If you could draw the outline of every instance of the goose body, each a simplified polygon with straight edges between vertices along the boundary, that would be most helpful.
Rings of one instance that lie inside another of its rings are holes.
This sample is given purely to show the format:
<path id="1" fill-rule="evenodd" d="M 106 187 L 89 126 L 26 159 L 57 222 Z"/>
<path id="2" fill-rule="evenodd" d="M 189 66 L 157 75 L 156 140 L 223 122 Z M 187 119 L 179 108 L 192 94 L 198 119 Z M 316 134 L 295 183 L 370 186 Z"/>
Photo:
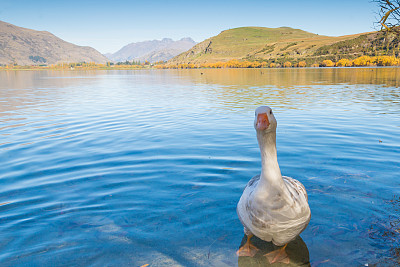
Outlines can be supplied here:
<path id="1" fill-rule="evenodd" d="M 266 106 L 262 106 L 256 109 L 254 126 L 257 132 L 257 137 L 260 149 L 262 166 L 261 174 L 254 177 L 250 180 L 245 188 L 237 206 L 237 213 L 247 236 L 254 235 L 263 240 L 268 241 L 272 241 L 275 245 L 280 246 L 284 245 L 297 237 L 307 226 L 311 217 L 307 194 L 303 185 L 298 181 L 290 177 L 282 176 L 277 159 L 276 142 L 276 129 L 277 123 L 271 109 Z"/>

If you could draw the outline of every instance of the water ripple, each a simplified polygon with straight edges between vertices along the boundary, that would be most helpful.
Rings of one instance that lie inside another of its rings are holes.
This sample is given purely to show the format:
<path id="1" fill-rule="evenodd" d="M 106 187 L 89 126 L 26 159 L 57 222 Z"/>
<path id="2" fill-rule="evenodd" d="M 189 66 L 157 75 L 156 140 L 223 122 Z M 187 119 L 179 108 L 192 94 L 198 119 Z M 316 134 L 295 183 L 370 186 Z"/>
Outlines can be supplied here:
<path id="1" fill-rule="evenodd" d="M 247 181 L 260 171 L 259 152 L 253 126 L 254 108 L 262 103 L 273 107 L 278 120 L 278 157 L 282 173 L 299 179 L 307 188 L 313 217 L 302 237 L 313 264 L 328 260 L 333 265 L 385 264 L 398 260 L 394 252 L 400 247 L 397 230 L 400 225 L 393 217 L 398 212 L 397 199 L 400 193 L 397 175 L 400 171 L 400 102 L 398 68 L 349 69 L 205 70 L 50 72 L 0 72 L 0 186 L 0 230 L 0 263 L 5 266 L 50 265 L 60 266 L 107 265 L 140 266 L 146 264 L 153 266 L 230 266 L 241 265 L 234 254 L 243 237 L 242 227 L 235 212 L 236 204 Z M 388 243 L 387 235 L 396 237 Z"/>

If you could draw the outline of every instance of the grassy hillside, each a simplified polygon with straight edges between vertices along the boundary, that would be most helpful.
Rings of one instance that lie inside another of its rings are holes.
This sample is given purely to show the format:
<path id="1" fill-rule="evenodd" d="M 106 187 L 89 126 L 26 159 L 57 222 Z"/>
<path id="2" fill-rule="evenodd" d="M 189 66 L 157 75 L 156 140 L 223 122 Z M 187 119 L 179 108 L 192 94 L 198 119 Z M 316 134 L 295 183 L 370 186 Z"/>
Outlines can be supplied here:
<path id="1" fill-rule="evenodd" d="M 371 56 L 386 55 L 390 55 L 399 56 L 400 52 L 400 36 L 396 34 L 392 33 L 382 32 L 375 32 L 361 35 L 356 38 L 348 40 L 338 42 L 330 45 L 326 45 L 318 48 L 314 54 L 314 56 L 319 56 L 334 55 L 338 57 L 343 57 L 345 56 L 349 58 L 366 55 Z"/>
<path id="2" fill-rule="evenodd" d="M 323 57 L 329 58 L 329 57 L 335 48 L 330 48 L 333 44 L 355 39 L 364 34 L 359 34 L 336 37 L 323 36 L 311 33 L 301 30 L 287 27 L 275 28 L 251 27 L 243 27 L 227 30 L 222 32 L 218 35 L 208 39 L 198 44 L 188 51 L 179 55 L 168 62 L 171 64 L 192 63 L 196 64 L 222 61 L 223 62 L 235 59 L 239 60 L 262 61 L 277 61 L 292 60 L 296 61 L 307 58 L 312 61 L 313 59 Z M 329 53 L 323 53 L 328 49 Z"/>
<path id="3" fill-rule="evenodd" d="M 265 44 L 269 44 L 283 41 L 284 40 L 292 40 L 317 37 L 317 35 L 303 31 L 293 29 L 286 27 L 271 29 L 272 28 L 250 27 L 245 27 L 243 28 L 238 28 L 224 31 L 215 37 L 210 39 L 211 43 L 208 49 L 209 53 L 205 53 L 205 55 L 211 57 L 213 54 L 222 57 L 241 57 L 258 50 L 262 50 Z"/>

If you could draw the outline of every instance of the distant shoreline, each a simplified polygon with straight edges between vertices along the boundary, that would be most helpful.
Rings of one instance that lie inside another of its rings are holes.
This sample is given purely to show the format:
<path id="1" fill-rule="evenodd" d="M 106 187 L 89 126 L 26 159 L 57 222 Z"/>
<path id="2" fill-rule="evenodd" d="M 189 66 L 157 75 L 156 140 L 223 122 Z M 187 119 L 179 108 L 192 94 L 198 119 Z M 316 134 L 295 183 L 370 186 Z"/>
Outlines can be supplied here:
<path id="1" fill-rule="evenodd" d="M 399 68 L 400 66 L 378 66 L 363 66 L 341 67 L 307 67 L 275 68 L 243 68 L 245 67 L 237 68 L 202 68 L 186 69 L 168 68 L 164 69 L 150 68 L 103 68 L 81 69 L 60 69 L 40 68 L 42 69 L 36 68 L 12 68 L 10 69 L 0 68 L 0 71 L 66 71 L 70 72 L 79 71 L 95 71 L 102 70 L 100 71 L 116 70 L 120 71 L 121 70 L 200 70 L 214 70 L 231 69 L 246 70 L 244 69 L 251 70 L 274 70 L 283 69 L 287 70 L 312 69 L 355 69 L 366 68 L 364 69 L 371 68 Z"/>
<path id="2" fill-rule="evenodd" d="M 207 69 L 230 68 L 252 68 L 257 69 L 280 68 L 306 68 L 341 67 L 355 67 L 396 66 L 400 66 L 400 58 L 393 56 L 361 56 L 351 60 L 344 58 L 341 59 L 336 62 L 326 59 L 319 63 L 314 63 L 310 65 L 305 61 L 292 62 L 288 61 L 281 63 L 262 61 L 249 61 L 231 60 L 226 62 L 204 63 L 191 63 L 171 64 L 167 63 L 157 64 L 152 64 L 148 62 L 145 64 L 123 64 L 119 63 L 115 64 L 108 62 L 107 64 L 85 63 L 61 63 L 56 65 L 44 66 L 31 65 L 29 66 L 22 66 L 15 64 L 11 64 L 0 66 L 0 70 L 128 70 L 151 69 Z"/>

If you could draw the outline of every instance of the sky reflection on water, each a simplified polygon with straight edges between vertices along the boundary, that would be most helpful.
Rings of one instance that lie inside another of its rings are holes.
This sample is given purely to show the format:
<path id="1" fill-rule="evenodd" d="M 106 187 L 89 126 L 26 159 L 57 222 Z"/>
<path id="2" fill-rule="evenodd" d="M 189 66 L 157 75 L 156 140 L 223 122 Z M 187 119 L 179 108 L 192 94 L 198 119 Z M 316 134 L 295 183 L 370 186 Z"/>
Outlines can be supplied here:
<path id="1" fill-rule="evenodd" d="M 266 103 L 274 109 L 278 122 L 278 158 L 283 174 L 299 179 L 307 188 L 312 215 L 311 223 L 301 236 L 302 249 L 294 249 L 295 257 L 308 259 L 313 266 L 331 266 L 375 264 L 396 264 L 399 260 L 399 226 L 398 219 L 400 159 L 400 116 L 399 68 L 265 69 L 94 71 L 0 71 L 0 173 L 0 203 L 11 202 L 0 207 L 0 263 L 5 266 L 28 265 L 106 265 L 139 266 L 144 265 L 223 266 L 259 264 L 266 258 L 238 259 L 235 253 L 243 239 L 243 231 L 234 209 L 246 182 L 260 170 L 259 152 L 252 123 L 255 107 Z M 262 241 L 259 246 L 269 248 Z"/>

